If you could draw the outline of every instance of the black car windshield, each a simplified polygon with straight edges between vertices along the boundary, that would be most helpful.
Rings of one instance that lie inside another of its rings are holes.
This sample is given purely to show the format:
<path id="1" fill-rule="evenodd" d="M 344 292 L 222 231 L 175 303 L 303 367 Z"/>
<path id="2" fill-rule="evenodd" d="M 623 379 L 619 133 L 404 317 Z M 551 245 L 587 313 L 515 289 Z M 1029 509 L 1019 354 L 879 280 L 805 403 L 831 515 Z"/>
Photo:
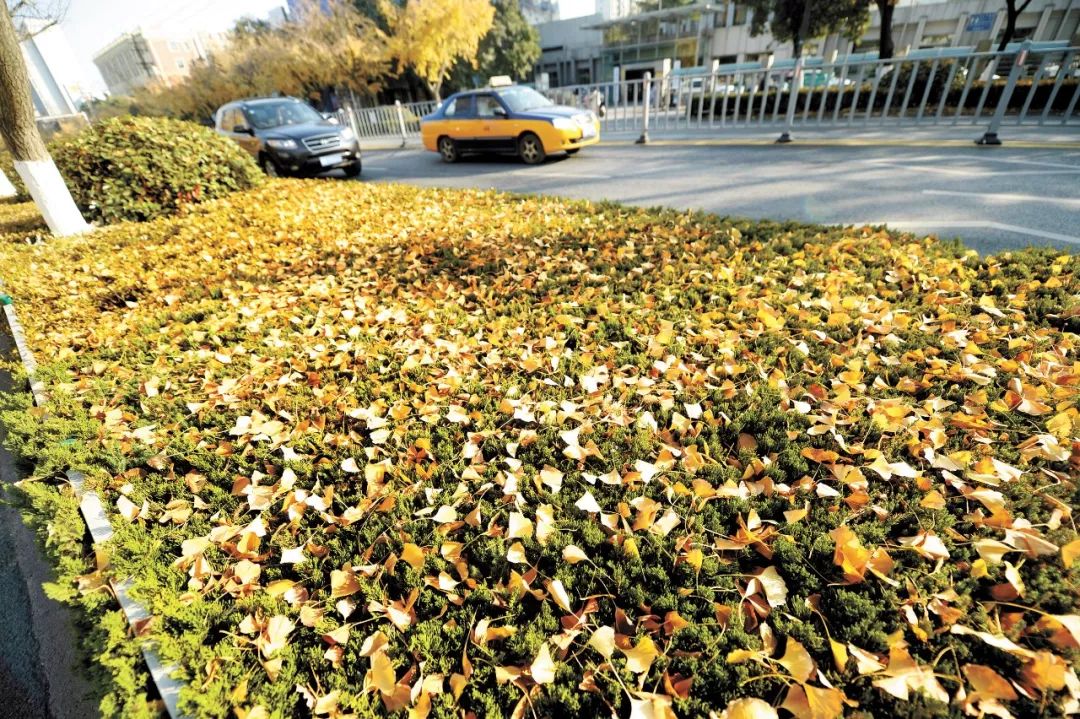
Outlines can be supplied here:
<path id="1" fill-rule="evenodd" d="M 302 102 L 284 100 L 279 102 L 268 102 L 245 106 L 245 112 L 249 121 L 255 129 L 266 129 L 288 125 L 321 123 L 325 120 L 321 115 L 308 105 Z"/>
<path id="2" fill-rule="evenodd" d="M 552 102 L 535 90 L 525 87 L 515 86 L 498 91 L 499 96 L 512 112 L 523 112 L 538 108 L 552 106 Z"/>

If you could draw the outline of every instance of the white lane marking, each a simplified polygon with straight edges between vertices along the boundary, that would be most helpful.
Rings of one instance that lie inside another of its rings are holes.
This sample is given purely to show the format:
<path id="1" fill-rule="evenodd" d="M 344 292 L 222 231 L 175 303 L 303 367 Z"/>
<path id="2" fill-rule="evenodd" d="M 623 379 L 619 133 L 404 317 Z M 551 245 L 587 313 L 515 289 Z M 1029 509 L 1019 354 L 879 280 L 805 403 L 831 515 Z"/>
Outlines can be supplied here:
<path id="1" fill-rule="evenodd" d="M 1014 164 L 1030 165 L 1057 168 L 1080 169 L 1080 165 L 1065 163 L 1047 162 L 1043 161 L 1014 158 L 989 158 L 983 158 L 987 161 Z"/>
<path id="2" fill-rule="evenodd" d="M 1005 176 L 1012 177 L 1026 175 L 1080 174 L 1080 167 L 1074 166 L 1070 169 L 1024 170 L 1002 171 L 995 171 L 964 169 L 949 167 L 923 166 L 912 165 L 886 160 L 860 160 L 860 162 L 881 167 L 889 167 L 919 172 L 926 172 L 960 176 L 979 177 Z"/>
<path id="3" fill-rule="evenodd" d="M 843 225 L 864 226 L 879 226 L 883 225 L 896 229 L 935 228 L 952 228 L 991 229 L 1076 244 L 1080 245 L 1080 237 L 1077 237 L 1009 224 L 990 221 L 945 220 L 940 221 L 930 220 L 888 221 L 880 221 L 849 223 L 834 223 Z"/>
<path id="4" fill-rule="evenodd" d="M 1080 164 L 1070 163 L 1052 162 L 1040 159 L 1029 159 L 1005 157 L 993 157 L 986 155 L 977 156 L 973 155 L 921 155 L 903 158 L 904 163 L 919 163 L 924 162 L 945 163 L 970 161 L 1028 165 L 1073 170 L 1080 170 Z M 892 157 L 882 157 L 863 160 L 863 162 L 878 164 L 895 164 L 899 162 L 898 158 Z M 1069 153 L 1057 153 L 1055 157 L 1071 155 Z"/>
<path id="5" fill-rule="evenodd" d="M 988 193 L 924 189 L 921 194 L 932 195 L 966 197 L 990 201 L 997 200 L 1008 202 L 1040 202 L 1054 204 L 1060 204 L 1068 206 L 1080 206 L 1080 198 L 1068 198 L 1008 193 Z"/>
<path id="6" fill-rule="evenodd" d="M 579 173 L 543 172 L 532 170 L 522 170 L 512 170 L 509 174 L 520 177 L 538 177 L 558 179 L 612 179 L 613 175 L 599 174 Z"/>

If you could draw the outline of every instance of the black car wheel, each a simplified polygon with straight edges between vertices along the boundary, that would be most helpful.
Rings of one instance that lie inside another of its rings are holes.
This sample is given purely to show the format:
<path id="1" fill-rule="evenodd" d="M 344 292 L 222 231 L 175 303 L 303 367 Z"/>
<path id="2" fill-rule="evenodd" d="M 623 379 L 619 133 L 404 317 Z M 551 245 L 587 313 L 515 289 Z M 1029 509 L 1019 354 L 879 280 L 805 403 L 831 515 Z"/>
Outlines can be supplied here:
<path id="1" fill-rule="evenodd" d="M 281 174 L 273 160 L 264 156 L 261 163 L 262 168 L 265 174 L 269 177 L 280 177 Z"/>
<path id="2" fill-rule="evenodd" d="M 539 137 L 532 133 L 526 133 L 519 138 L 518 145 L 518 154 L 525 163 L 533 165 L 542 163 L 545 159 L 546 155 L 543 145 Z"/>
<path id="3" fill-rule="evenodd" d="M 444 136 L 439 139 L 438 144 L 438 150 L 444 162 L 453 163 L 459 159 L 459 153 L 456 142 L 452 138 Z"/>
<path id="4" fill-rule="evenodd" d="M 361 174 L 362 168 L 361 161 L 358 160 L 352 164 L 345 167 L 344 169 L 344 173 L 347 178 L 353 178 L 357 177 Z"/>

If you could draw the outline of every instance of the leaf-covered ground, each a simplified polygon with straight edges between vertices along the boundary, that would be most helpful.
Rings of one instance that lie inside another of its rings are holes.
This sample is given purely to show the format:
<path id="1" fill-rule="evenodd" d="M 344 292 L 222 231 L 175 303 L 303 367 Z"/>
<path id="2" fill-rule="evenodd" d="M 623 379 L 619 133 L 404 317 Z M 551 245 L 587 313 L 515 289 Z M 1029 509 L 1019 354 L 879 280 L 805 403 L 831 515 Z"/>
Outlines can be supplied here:
<path id="1" fill-rule="evenodd" d="M 129 717 L 155 710 L 101 583 L 103 575 L 136 578 L 138 595 L 158 617 L 144 628 L 189 684 L 182 703 L 193 716 L 623 717 L 1056 716 L 1080 708 L 1077 531 L 1080 258 L 1047 250 L 981 258 L 959 246 L 866 229 L 843 230 L 485 193 L 277 180 L 261 190 L 220 200 L 177 219 L 122 225 L 38 246 L 0 243 L 0 267 L 55 397 L 49 414 L 20 407 L 4 413 L 18 449 L 37 466 L 27 494 L 39 513 L 58 512 L 47 532 L 67 570 L 69 598 L 109 620 L 97 646 L 111 681 L 102 706 Z M 86 470 L 106 497 L 119 538 L 107 556 L 87 557 L 56 534 L 74 521 L 61 477 L 70 466 Z"/>

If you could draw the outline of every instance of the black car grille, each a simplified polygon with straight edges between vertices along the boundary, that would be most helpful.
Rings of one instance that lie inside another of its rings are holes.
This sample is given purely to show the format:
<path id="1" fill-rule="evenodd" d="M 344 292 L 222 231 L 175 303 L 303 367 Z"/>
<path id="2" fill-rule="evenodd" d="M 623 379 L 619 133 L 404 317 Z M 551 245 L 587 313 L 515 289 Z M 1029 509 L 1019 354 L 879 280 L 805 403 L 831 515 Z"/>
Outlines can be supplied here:
<path id="1" fill-rule="evenodd" d="M 311 152 L 316 153 L 339 148 L 341 145 L 341 139 L 339 134 L 328 135 L 308 138 L 303 139 L 302 142 L 306 149 Z"/>

